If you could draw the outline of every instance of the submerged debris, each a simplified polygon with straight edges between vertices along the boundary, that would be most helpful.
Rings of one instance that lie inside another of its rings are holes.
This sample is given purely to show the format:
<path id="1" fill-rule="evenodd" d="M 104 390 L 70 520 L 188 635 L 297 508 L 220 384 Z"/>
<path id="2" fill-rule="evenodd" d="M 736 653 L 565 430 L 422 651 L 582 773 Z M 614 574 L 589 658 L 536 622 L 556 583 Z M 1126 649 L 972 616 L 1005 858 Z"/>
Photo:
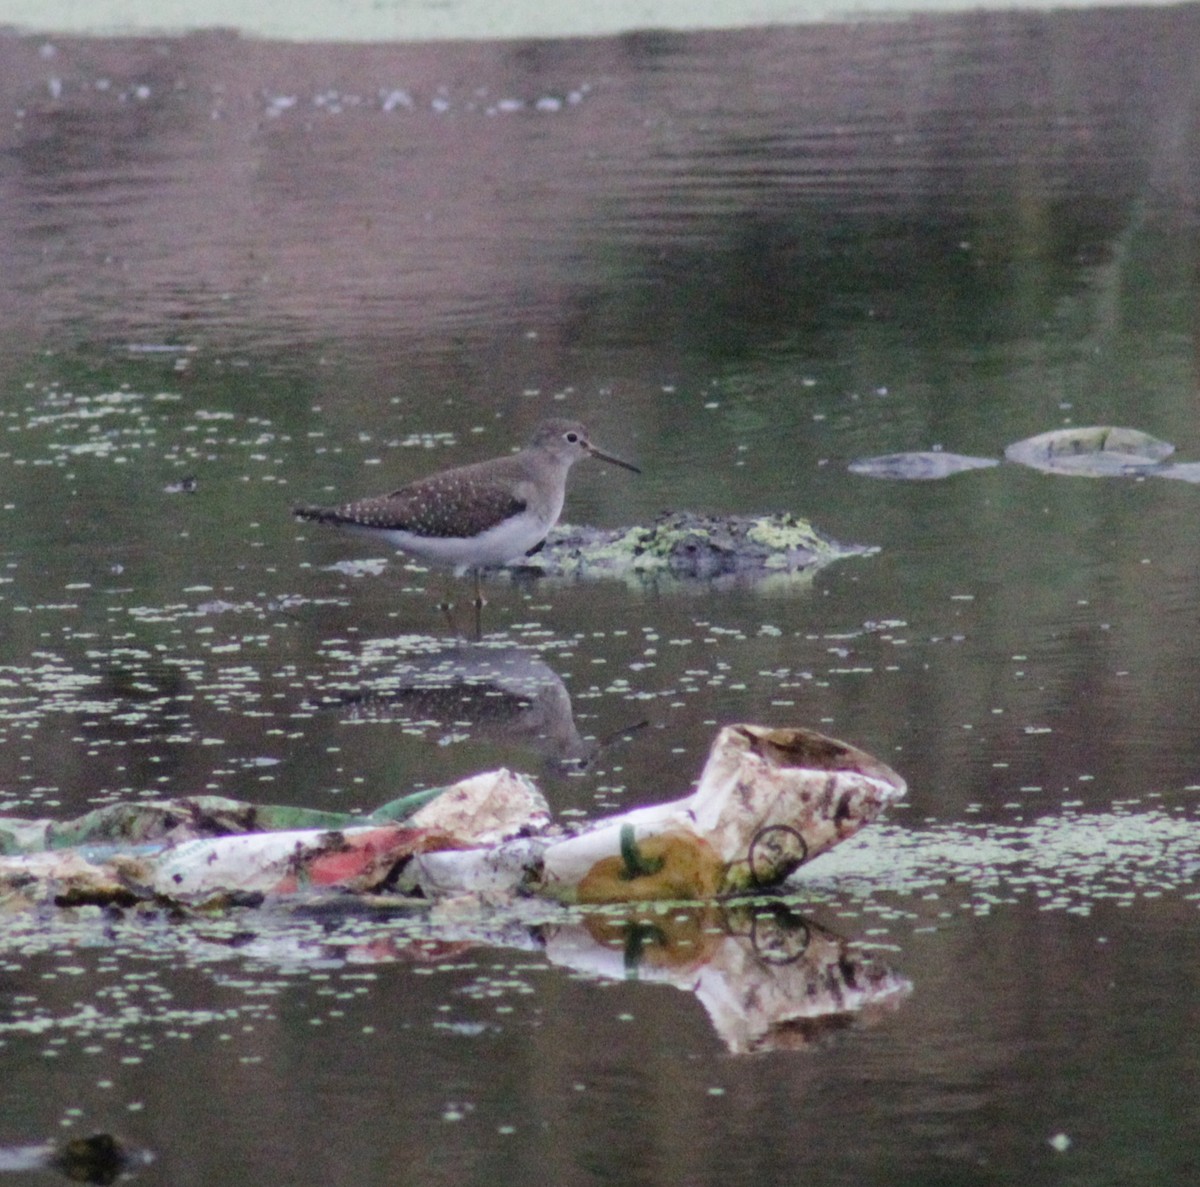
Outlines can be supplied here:
<path id="1" fill-rule="evenodd" d="M 917 481 L 939 480 L 964 471 L 997 467 L 1000 463 L 998 459 L 968 456 L 954 453 L 933 450 L 890 454 L 852 461 L 847 467 L 850 472 L 868 477 Z"/>
<path id="2" fill-rule="evenodd" d="M 1009 446 L 1005 451 L 1006 459 L 1050 473 L 1091 476 L 1123 475 L 1155 467 L 1174 452 L 1174 446 L 1138 430 L 1116 427 L 1091 427 L 1050 431 Z"/>
<path id="3" fill-rule="evenodd" d="M 1004 459 L 1048 473 L 1078 476 L 1103 477 L 1153 474 L 1193 481 L 1199 480 L 1189 465 L 1165 466 L 1163 461 L 1174 452 L 1174 446 L 1135 429 L 1105 426 L 1091 426 L 1053 430 L 1009 445 L 1005 450 Z M 916 451 L 854 460 L 848 467 L 851 472 L 870 477 L 909 480 L 935 480 L 968 470 L 993 467 L 999 464 L 999 459 L 974 457 L 937 451 Z"/>

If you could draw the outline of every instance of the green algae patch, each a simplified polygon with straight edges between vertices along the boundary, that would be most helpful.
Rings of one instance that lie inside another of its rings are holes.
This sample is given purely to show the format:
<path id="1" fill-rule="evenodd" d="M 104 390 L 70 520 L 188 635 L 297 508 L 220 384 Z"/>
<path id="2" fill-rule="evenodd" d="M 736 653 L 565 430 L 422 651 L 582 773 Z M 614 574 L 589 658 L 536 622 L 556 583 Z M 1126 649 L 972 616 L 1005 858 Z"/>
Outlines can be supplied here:
<path id="1" fill-rule="evenodd" d="M 746 533 L 746 541 L 767 550 L 762 562 L 766 568 L 791 570 L 812 562 L 808 558 L 824 558 L 832 560 L 844 555 L 843 546 L 822 535 L 808 520 L 789 515 L 762 516 L 752 521 Z"/>
<path id="2" fill-rule="evenodd" d="M 579 555 L 567 563 L 565 571 L 582 573 L 598 570 L 614 573 L 627 569 L 632 572 L 645 573 L 665 572 L 669 569 L 671 541 L 669 536 L 646 527 L 632 527 L 611 541 L 599 541 L 580 550 Z"/>
<path id="3" fill-rule="evenodd" d="M 669 512 L 648 525 L 606 530 L 559 525 L 549 536 L 545 546 L 528 565 L 551 577 L 611 577 L 635 580 L 673 579 L 682 583 L 727 580 L 749 583 L 783 574 L 806 576 L 834 561 L 875 551 L 868 547 L 837 542 L 800 516 L 785 513 L 757 516 L 708 516 L 685 512 Z"/>

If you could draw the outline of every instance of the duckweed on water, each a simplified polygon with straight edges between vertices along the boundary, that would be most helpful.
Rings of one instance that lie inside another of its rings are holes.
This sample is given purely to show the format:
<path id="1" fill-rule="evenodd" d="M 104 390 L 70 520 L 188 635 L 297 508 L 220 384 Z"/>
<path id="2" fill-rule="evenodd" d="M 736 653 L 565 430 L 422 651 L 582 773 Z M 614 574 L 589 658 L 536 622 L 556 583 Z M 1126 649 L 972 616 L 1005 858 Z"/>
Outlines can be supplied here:
<path id="1" fill-rule="evenodd" d="M 1045 817 L 1025 826 L 948 824 L 915 829 L 885 823 L 874 828 L 868 838 L 854 840 L 827 856 L 803 878 L 803 890 L 868 899 L 882 894 L 910 901 L 952 890 L 976 907 L 989 908 L 1010 899 L 1034 895 L 1041 909 L 1086 914 L 1103 900 L 1129 906 L 1139 898 L 1191 890 L 1187 897 L 1200 900 L 1194 889 L 1200 869 L 1200 829 L 1189 815 L 1152 809 L 1147 811 L 1075 812 Z"/>

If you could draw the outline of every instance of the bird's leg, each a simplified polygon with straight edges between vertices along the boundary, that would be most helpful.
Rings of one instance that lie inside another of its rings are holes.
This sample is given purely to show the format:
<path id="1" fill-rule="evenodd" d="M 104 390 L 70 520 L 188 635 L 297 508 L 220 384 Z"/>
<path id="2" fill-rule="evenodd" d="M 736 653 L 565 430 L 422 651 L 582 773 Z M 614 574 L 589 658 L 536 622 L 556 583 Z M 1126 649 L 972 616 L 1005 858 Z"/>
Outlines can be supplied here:
<path id="1" fill-rule="evenodd" d="M 446 580 L 443 597 L 437 604 L 438 609 L 442 612 L 451 631 L 455 631 L 455 626 L 452 613 L 454 603 L 451 596 L 453 576 L 449 576 Z"/>
<path id="2" fill-rule="evenodd" d="M 475 588 L 474 605 L 475 632 L 474 641 L 479 642 L 482 637 L 482 609 L 485 604 L 481 588 L 480 570 L 477 566 L 473 571 Z"/>

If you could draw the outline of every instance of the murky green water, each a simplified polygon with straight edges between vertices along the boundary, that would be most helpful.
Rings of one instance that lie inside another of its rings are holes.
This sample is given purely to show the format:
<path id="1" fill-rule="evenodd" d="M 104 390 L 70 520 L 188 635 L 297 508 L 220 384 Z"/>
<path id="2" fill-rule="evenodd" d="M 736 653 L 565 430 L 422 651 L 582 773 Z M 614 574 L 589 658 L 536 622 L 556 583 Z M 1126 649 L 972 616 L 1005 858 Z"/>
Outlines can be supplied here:
<path id="1" fill-rule="evenodd" d="M 0 1148 L 104 1128 L 155 1154 L 139 1183 L 574 1183 L 1185 1184 L 1196 1178 L 1199 790 L 1196 487 L 1179 481 L 1063 478 L 1006 465 L 933 483 L 880 482 L 846 470 L 855 457 L 935 447 L 998 458 L 1008 442 L 1066 424 L 1127 424 L 1176 443 L 1180 459 L 1200 459 L 1195 366 L 1200 7 L 961 16 L 887 23 L 534 44 L 293 47 L 220 35 L 126 42 L 0 39 L 0 813 L 68 816 L 113 801 L 208 790 L 261 802 L 363 807 L 500 764 L 537 773 L 556 812 L 587 815 L 685 792 L 720 722 L 809 724 L 873 751 L 909 779 L 908 804 L 799 880 L 791 907 L 912 987 L 850 1027 L 794 1029 L 756 1054 L 737 1054 L 702 992 L 656 975 L 630 932 L 611 966 L 555 946 L 557 922 L 538 917 L 494 935 L 464 921 L 233 914 L 206 928 L 106 917 L 15 919 L 0 930 Z M 573 471 L 566 518 L 608 526 L 644 522 L 663 509 L 802 512 L 834 535 L 881 549 L 801 581 L 755 586 L 489 582 L 483 651 L 533 675 L 518 699 L 430 696 L 428 674 L 455 648 L 434 607 L 443 583 L 368 545 L 293 523 L 289 505 L 382 491 L 436 467 L 507 451 L 545 414 L 576 415 L 643 476 L 585 463 Z"/>

